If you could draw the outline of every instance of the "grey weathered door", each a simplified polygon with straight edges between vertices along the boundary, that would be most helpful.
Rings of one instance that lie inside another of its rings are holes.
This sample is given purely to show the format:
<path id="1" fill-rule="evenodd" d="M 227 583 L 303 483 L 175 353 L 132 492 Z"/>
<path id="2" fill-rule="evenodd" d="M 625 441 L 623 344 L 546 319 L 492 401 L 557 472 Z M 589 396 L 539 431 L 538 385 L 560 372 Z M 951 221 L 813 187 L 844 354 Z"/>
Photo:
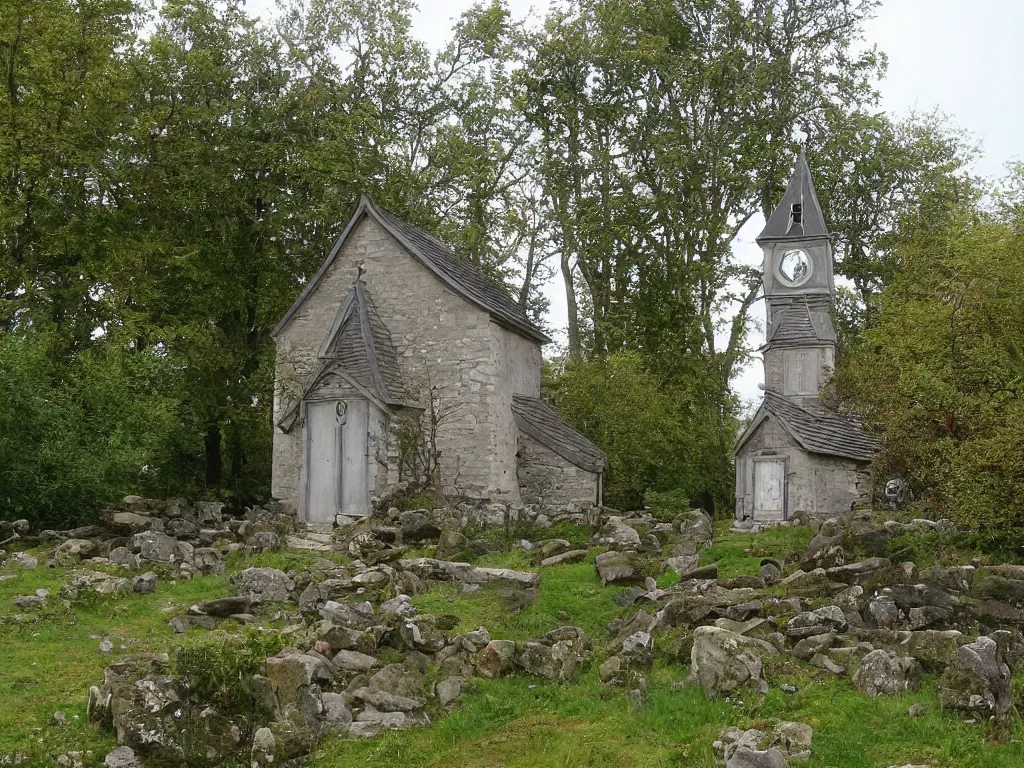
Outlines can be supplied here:
<path id="1" fill-rule="evenodd" d="M 368 403 L 364 400 L 348 401 L 342 434 L 341 512 L 347 515 L 366 515 L 368 511 L 368 469 L 367 440 L 369 428 L 368 419 Z"/>
<path id="2" fill-rule="evenodd" d="M 333 523 L 339 504 L 338 497 L 340 464 L 340 427 L 336 401 L 332 401 L 308 402 L 306 408 L 307 440 L 306 447 L 307 487 L 306 520 L 312 523 Z"/>
<path id="3" fill-rule="evenodd" d="M 758 460 L 754 462 L 754 505 L 753 514 L 754 520 L 784 520 L 785 486 L 785 459 L 770 459 L 768 460 Z"/>

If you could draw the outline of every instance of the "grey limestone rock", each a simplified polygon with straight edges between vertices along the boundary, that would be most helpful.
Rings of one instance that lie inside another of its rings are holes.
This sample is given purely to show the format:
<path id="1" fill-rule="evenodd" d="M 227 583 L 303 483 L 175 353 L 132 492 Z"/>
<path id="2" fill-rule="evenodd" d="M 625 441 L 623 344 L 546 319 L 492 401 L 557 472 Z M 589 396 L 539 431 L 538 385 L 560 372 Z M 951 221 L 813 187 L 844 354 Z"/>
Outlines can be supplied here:
<path id="1" fill-rule="evenodd" d="M 906 656 L 899 656 L 893 652 L 882 649 L 877 649 L 865 655 L 852 677 L 853 683 L 858 690 L 872 698 L 885 695 L 890 695 L 918 689 L 920 685 L 921 671 L 920 664 L 913 658 Z"/>

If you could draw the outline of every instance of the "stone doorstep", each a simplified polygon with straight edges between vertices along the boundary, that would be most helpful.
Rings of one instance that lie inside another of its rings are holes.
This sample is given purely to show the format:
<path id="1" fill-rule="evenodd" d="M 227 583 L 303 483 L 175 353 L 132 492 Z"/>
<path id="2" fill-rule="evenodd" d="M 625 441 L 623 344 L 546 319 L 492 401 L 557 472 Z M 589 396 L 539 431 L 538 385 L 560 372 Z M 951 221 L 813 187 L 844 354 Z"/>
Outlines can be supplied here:
<path id="1" fill-rule="evenodd" d="M 286 536 L 285 542 L 288 548 L 301 550 L 316 551 L 327 551 L 340 550 L 341 547 L 334 541 L 330 534 L 308 530 L 301 534 L 290 534 Z"/>

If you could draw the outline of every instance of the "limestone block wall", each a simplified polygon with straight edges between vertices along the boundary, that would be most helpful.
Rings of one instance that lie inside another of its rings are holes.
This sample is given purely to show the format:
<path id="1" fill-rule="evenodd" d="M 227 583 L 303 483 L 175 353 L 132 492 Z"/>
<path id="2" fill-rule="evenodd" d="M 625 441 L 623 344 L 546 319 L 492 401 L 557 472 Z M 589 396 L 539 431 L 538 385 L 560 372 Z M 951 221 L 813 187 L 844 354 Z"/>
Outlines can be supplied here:
<path id="1" fill-rule="evenodd" d="M 495 346 L 498 374 L 495 381 L 495 442 L 494 446 L 495 458 L 496 488 L 502 490 L 500 496 L 515 500 L 519 495 L 520 483 L 517 477 L 518 430 L 512 409 L 512 397 L 517 394 L 540 398 L 541 386 L 541 350 L 540 345 L 504 328 L 492 324 L 495 334 Z"/>
<path id="2" fill-rule="evenodd" d="M 599 503 L 600 476 L 577 467 L 562 457 L 524 433 L 518 432 L 518 482 L 522 501 L 527 504 L 561 505 L 574 503 L 583 505 Z"/>
<path id="3" fill-rule="evenodd" d="M 736 518 L 742 520 L 752 518 L 754 496 L 753 481 L 753 459 L 760 457 L 786 458 L 786 512 L 789 519 L 798 511 L 806 511 L 811 518 L 818 519 L 848 515 L 854 505 L 865 505 L 871 502 L 872 479 L 869 464 L 839 457 L 825 456 L 804 451 L 795 441 L 770 415 L 758 428 L 736 457 Z"/>
<path id="4" fill-rule="evenodd" d="M 771 347 L 764 352 L 764 373 L 765 389 L 782 394 L 786 394 L 785 389 L 786 372 L 785 363 L 787 349 L 794 349 L 783 347 Z M 801 347 L 806 350 L 816 352 L 818 358 L 817 387 L 818 392 L 825 385 L 833 372 L 835 363 L 835 349 L 827 344 L 817 347 Z M 816 391 L 813 395 L 809 395 L 803 398 L 809 400 L 818 396 Z"/>
<path id="5" fill-rule="evenodd" d="M 429 408 L 432 403 L 447 414 L 437 433 L 445 492 L 470 497 L 506 496 L 517 501 L 518 485 L 515 474 L 514 425 L 511 412 L 511 392 L 534 388 L 539 394 L 540 346 L 493 324 L 488 314 L 457 295 L 414 258 L 371 217 L 364 217 L 351 233 L 328 272 L 277 338 L 275 417 L 316 362 L 316 352 L 355 280 L 359 263 L 364 267 L 362 278 L 379 313 L 391 333 L 409 399 Z M 299 509 L 302 490 L 302 429 L 300 424 L 288 435 L 275 428 L 274 447 L 273 496 Z M 396 480 L 394 472 L 381 473 L 390 483 Z M 379 481 L 378 495 L 386 490 Z"/>

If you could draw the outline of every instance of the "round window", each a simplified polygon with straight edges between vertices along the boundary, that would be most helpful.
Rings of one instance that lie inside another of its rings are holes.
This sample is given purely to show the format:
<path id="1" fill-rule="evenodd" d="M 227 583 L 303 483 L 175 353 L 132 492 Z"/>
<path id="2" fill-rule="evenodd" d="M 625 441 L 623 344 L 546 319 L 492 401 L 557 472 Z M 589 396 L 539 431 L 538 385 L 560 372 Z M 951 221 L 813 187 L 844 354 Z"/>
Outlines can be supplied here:
<path id="1" fill-rule="evenodd" d="M 778 276 L 785 285 L 791 287 L 797 287 L 805 283 L 810 278 L 812 271 L 812 261 L 807 252 L 801 249 L 796 249 L 785 252 L 778 263 Z"/>

